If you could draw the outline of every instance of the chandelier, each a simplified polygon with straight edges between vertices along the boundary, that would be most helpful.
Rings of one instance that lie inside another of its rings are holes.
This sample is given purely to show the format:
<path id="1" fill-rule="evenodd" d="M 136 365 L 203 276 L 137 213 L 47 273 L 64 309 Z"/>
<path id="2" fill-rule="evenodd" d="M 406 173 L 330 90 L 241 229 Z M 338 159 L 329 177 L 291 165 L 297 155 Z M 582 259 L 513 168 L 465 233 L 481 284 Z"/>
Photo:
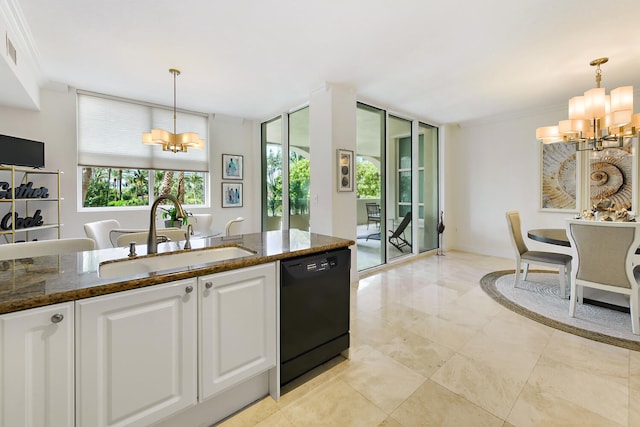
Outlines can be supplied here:
<path id="1" fill-rule="evenodd" d="M 600 66 L 608 61 L 608 57 L 591 60 L 590 65 L 596 67 L 596 87 L 584 92 L 584 96 L 577 96 L 569 99 L 569 118 L 559 122 L 557 126 L 539 127 L 536 131 L 536 138 L 544 143 L 563 142 L 575 144 L 578 151 L 591 150 L 599 151 L 608 148 L 622 147 L 625 142 L 635 137 L 640 129 L 640 114 L 633 114 L 633 86 L 625 86 L 611 90 L 610 95 L 606 95 L 605 88 L 600 87 L 602 73 Z"/>
<path id="2" fill-rule="evenodd" d="M 176 77 L 180 75 L 180 71 L 172 68 L 168 71 L 173 74 L 174 86 L 173 97 L 174 101 L 173 106 L 173 133 L 160 129 L 152 129 L 151 132 L 144 132 L 142 138 L 142 143 L 150 145 L 161 145 L 164 151 L 171 151 L 175 153 L 180 152 L 187 152 L 188 148 L 204 149 L 204 140 L 199 137 L 198 133 L 194 132 L 189 132 L 177 134 L 176 129 Z"/>

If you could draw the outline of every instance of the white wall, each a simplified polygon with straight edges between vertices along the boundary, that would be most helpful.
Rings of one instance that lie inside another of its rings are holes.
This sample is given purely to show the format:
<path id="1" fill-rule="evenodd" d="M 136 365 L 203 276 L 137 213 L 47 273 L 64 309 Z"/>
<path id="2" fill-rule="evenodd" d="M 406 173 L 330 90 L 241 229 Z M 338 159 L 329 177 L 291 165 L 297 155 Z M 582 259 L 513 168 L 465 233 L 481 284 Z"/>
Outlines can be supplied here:
<path id="1" fill-rule="evenodd" d="M 83 223 L 112 218 L 118 219 L 125 228 L 146 228 L 149 222 L 149 210 L 121 211 L 79 212 L 77 206 L 78 183 L 77 168 L 76 96 L 74 90 L 55 91 L 51 90 L 42 90 L 40 95 L 41 111 L 34 111 L 4 107 L 0 107 L 0 133 L 13 136 L 45 142 L 45 169 L 50 170 L 61 169 L 64 173 L 61 181 L 63 201 L 61 205 L 62 237 L 84 237 Z M 195 213 L 212 213 L 214 217 L 214 228 L 223 231 L 227 220 L 243 215 L 246 219 L 242 226 L 243 233 L 260 231 L 260 218 L 255 212 L 259 212 L 260 202 L 251 183 L 260 177 L 260 164 L 255 164 L 252 123 L 239 118 L 217 115 L 210 122 L 209 158 L 211 167 L 210 181 L 211 191 L 211 207 L 189 210 Z M 240 208 L 221 208 L 221 153 L 244 155 L 244 206 Z"/>
<path id="2" fill-rule="evenodd" d="M 567 213 L 552 213 L 539 211 L 540 145 L 535 139 L 535 129 L 566 118 L 566 106 L 560 106 L 552 110 L 462 126 L 446 126 L 441 130 L 443 163 L 443 195 L 445 218 L 445 248 L 508 257 L 513 255 L 506 228 L 505 211 L 515 209 L 520 211 L 523 228 L 563 227 Z M 83 223 L 115 217 L 126 227 L 146 227 L 148 223 L 148 210 L 121 212 L 77 212 L 76 117 L 74 90 L 42 90 L 40 112 L 0 106 L 0 133 L 46 142 L 46 169 L 60 169 L 65 172 L 62 178 L 63 201 L 61 210 L 63 238 L 84 236 Z M 313 177 L 311 184 L 312 204 L 311 230 L 316 232 L 354 239 L 357 212 L 355 193 L 336 193 L 335 148 L 355 149 L 355 93 L 349 88 L 335 86 L 311 95 L 310 109 Z M 217 115 L 212 119 L 210 129 L 211 207 L 192 210 L 196 213 L 213 213 L 216 228 L 222 229 L 227 220 L 240 216 L 246 217 L 242 232 L 260 232 L 260 125 L 240 118 Z M 222 153 L 244 155 L 244 207 L 221 209 L 221 157 Z M 548 245 L 528 241 L 531 249 L 548 249 Z"/>
<path id="3" fill-rule="evenodd" d="M 445 180 L 446 184 L 445 221 L 446 247 L 472 252 L 512 258 L 513 252 L 506 226 L 505 212 L 509 210 L 520 210 L 523 231 L 532 228 L 553 228 L 564 227 L 564 220 L 572 214 L 543 212 L 539 210 L 540 178 L 540 144 L 535 138 L 535 131 L 537 127 L 553 124 L 566 117 L 566 107 L 560 107 L 549 111 L 474 125 L 460 127 L 448 126 L 446 132 Z M 529 249 L 550 250 L 548 245 L 537 243 L 527 239 Z"/>
<path id="4" fill-rule="evenodd" d="M 356 152 L 356 95 L 351 87 L 332 84 L 328 84 L 325 88 L 312 94 L 310 101 L 310 175 L 311 214 L 310 227 L 311 232 L 351 239 L 356 239 L 357 217 L 356 192 L 337 192 L 337 149 L 344 149 Z"/>

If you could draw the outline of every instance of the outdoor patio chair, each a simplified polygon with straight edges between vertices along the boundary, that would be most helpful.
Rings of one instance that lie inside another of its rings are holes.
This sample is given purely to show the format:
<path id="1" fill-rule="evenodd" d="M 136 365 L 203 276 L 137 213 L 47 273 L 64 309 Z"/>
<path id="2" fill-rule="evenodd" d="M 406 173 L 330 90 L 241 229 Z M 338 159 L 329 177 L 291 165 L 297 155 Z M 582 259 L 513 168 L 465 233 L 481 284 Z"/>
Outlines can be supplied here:
<path id="1" fill-rule="evenodd" d="M 379 228 L 380 226 L 380 205 L 376 203 L 366 203 L 367 219 L 367 230 L 371 222 Z"/>
<path id="2" fill-rule="evenodd" d="M 406 239 L 405 234 L 405 230 L 411 221 L 411 210 L 405 214 L 405 215 L 401 222 L 395 230 L 388 230 L 391 234 L 388 239 L 390 244 L 391 244 L 395 247 L 402 252 L 404 252 L 403 248 L 408 246 L 411 250 L 411 243 Z"/>

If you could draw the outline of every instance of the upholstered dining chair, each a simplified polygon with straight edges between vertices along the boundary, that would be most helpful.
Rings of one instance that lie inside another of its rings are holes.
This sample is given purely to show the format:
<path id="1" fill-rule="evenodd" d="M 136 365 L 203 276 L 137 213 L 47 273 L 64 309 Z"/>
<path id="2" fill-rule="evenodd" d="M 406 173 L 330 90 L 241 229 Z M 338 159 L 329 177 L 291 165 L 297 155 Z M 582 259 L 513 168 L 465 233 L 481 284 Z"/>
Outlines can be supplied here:
<path id="1" fill-rule="evenodd" d="M 572 257 L 566 254 L 542 251 L 530 251 L 527 246 L 522 236 L 520 216 L 518 211 L 508 211 L 506 214 L 510 238 L 516 254 L 516 261 L 514 289 L 520 281 L 521 271 L 524 264 L 524 268 L 522 276 L 523 280 L 527 279 L 529 264 L 542 265 L 559 269 L 559 275 L 560 295 L 562 299 L 566 298 L 566 289 L 568 284 L 571 283 L 571 265 Z"/>
<path id="2" fill-rule="evenodd" d="M 110 239 L 110 230 L 120 228 L 120 224 L 116 219 L 107 220 L 85 223 L 84 226 L 85 234 L 96 242 L 96 249 L 111 248 L 114 246 L 113 245 Z"/>
<path id="3" fill-rule="evenodd" d="M 133 232 L 120 235 L 116 240 L 116 247 L 125 247 L 129 246 L 129 243 L 133 242 L 137 244 L 147 244 L 148 231 L 142 232 Z M 165 237 L 170 241 L 177 241 L 186 240 L 186 236 L 187 230 L 179 228 L 165 228 L 163 229 L 157 229 L 156 234 L 158 238 Z"/>
<path id="4" fill-rule="evenodd" d="M 58 239 L 31 241 L 16 243 L 0 244 L 0 260 L 5 260 L 36 257 L 41 256 L 57 255 L 67 253 L 79 252 L 92 250 L 96 247 L 93 240 L 88 238 L 65 238 Z"/>
<path id="5" fill-rule="evenodd" d="M 584 220 L 567 220 L 567 236 L 570 242 L 574 256 L 574 263 L 569 310 L 570 316 L 575 318 L 576 300 L 582 301 L 582 292 L 584 287 L 594 288 L 626 295 L 630 297 L 630 311 L 633 334 L 640 335 L 639 304 L 639 286 L 640 272 L 634 270 L 634 266 L 640 259 L 635 253 L 636 249 L 640 246 L 640 223 L 630 222 L 590 221 Z"/>

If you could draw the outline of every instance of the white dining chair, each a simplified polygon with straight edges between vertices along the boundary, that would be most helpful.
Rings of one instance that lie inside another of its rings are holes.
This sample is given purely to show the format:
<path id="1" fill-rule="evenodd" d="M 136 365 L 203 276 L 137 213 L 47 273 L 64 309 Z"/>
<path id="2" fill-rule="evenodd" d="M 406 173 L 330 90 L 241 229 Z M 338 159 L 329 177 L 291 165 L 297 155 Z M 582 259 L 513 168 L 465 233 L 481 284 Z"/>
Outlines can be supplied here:
<path id="1" fill-rule="evenodd" d="M 130 243 L 143 244 L 147 244 L 148 231 L 142 232 L 134 232 L 120 235 L 116 241 L 116 247 L 127 247 Z M 156 230 L 157 237 L 165 236 L 170 241 L 179 241 L 186 240 L 186 229 L 174 228 L 165 228 Z"/>
<path id="2" fill-rule="evenodd" d="M 33 241 L 14 243 L 9 243 L 0 245 L 0 260 L 6 260 L 37 257 L 42 256 L 57 255 L 65 253 L 69 253 L 93 250 L 95 249 L 95 243 L 93 239 L 87 238 L 65 238 L 61 239 L 57 239 Z"/>
<path id="3" fill-rule="evenodd" d="M 520 216 L 518 211 L 507 211 L 506 216 L 508 224 L 509 233 L 516 255 L 516 261 L 514 289 L 520 281 L 521 270 L 524 265 L 523 280 L 527 279 L 529 264 L 542 265 L 559 269 L 559 275 L 560 295 L 562 299 L 566 298 L 566 290 L 567 284 L 571 283 L 571 266 L 572 256 L 560 253 L 540 251 L 530 251 L 527 246 L 522 236 Z"/>
<path id="4" fill-rule="evenodd" d="M 635 253 L 640 245 L 640 223 L 632 222 L 623 222 L 576 220 L 567 220 L 567 233 L 573 252 L 573 269 L 569 313 L 571 317 L 575 317 L 576 301 L 581 302 L 583 287 L 589 287 L 622 294 L 629 296 L 629 300 L 632 328 L 633 334 L 640 335 L 639 304 L 639 289 L 640 271 L 634 268 L 640 261 L 640 257 Z"/>
<path id="5" fill-rule="evenodd" d="M 213 214 L 192 214 L 188 219 L 188 223 L 192 225 L 194 234 L 197 236 L 209 236 L 213 234 Z"/>
<path id="6" fill-rule="evenodd" d="M 113 247 L 109 234 L 110 230 L 120 228 L 120 222 L 114 219 L 106 220 L 86 223 L 84 225 L 85 234 L 96 242 L 96 249 L 110 248 Z"/>
<path id="7" fill-rule="evenodd" d="M 244 217 L 237 217 L 237 218 L 230 220 L 226 223 L 225 230 L 225 236 L 237 235 L 241 234 L 241 225 L 240 223 L 244 221 Z M 239 224 L 235 226 L 234 225 L 234 224 Z"/>

